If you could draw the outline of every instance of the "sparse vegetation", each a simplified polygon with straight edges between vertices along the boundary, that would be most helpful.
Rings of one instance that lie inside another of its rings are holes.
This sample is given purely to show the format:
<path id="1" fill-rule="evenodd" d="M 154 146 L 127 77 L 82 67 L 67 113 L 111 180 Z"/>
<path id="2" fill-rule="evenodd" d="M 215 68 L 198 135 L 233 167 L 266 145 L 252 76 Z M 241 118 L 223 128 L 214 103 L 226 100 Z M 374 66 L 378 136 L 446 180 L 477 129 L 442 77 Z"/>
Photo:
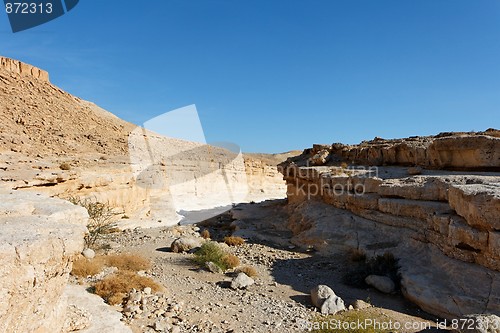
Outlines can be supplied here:
<path id="1" fill-rule="evenodd" d="M 139 271 L 151 269 L 151 265 L 149 260 L 140 256 L 132 254 L 115 254 L 109 255 L 104 257 L 107 266 L 117 267 L 119 270 L 132 271 Z"/>
<path id="2" fill-rule="evenodd" d="M 238 271 L 244 273 L 248 276 L 250 277 L 254 277 L 258 276 L 258 272 L 257 271 L 254 267 L 250 266 L 244 266 L 240 268 L 239 267 Z"/>
<path id="3" fill-rule="evenodd" d="M 211 237 L 210 233 L 208 229 L 204 229 L 201 233 L 201 237 L 205 239 L 210 239 Z"/>
<path id="4" fill-rule="evenodd" d="M 240 265 L 240 261 L 238 257 L 234 255 L 230 254 L 229 254 L 223 257 L 223 263 L 229 268 L 234 268 Z"/>
<path id="5" fill-rule="evenodd" d="M 245 241 L 243 238 L 235 236 L 228 236 L 224 238 L 224 241 L 227 245 L 232 246 L 237 246 L 241 245 L 245 243 Z"/>
<path id="6" fill-rule="evenodd" d="M 226 253 L 219 245 L 217 242 L 206 242 L 195 252 L 194 261 L 201 266 L 204 266 L 206 262 L 212 262 L 219 267 L 224 271 L 230 268 L 233 268 L 239 265 L 240 261 L 237 257 Z"/>
<path id="7" fill-rule="evenodd" d="M 362 310 L 358 311 L 350 311 L 342 312 L 338 314 L 329 316 L 321 316 L 316 318 L 311 324 L 312 332 L 317 333 L 386 333 L 390 332 L 388 319 L 384 316 L 374 313 L 369 310 Z"/>
<path id="8" fill-rule="evenodd" d="M 347 169 L 348 168 L 348 164 L 346 162 L 342 162 L 340 165 L 341 168 L 343 169 Z"/>
<path id="9" fill-rule="evenodd" d="M 70 197 L 69 201 L 76 205 L 86 208 L 89 215 L 89 222 L 87 226 L 88 232 L 85 236 L 85 242 L 88 248 L 92 248 L 101 236 L 116 229 L 116 225 L 113 221 L 113 217 L 119 213 L 114 212 L 112 207 L 107 203 L 102 203 L 89 198 L 83 199 L 76 197 Z"/>
<path id="10" fill-rule="evenodd" d="M 95 293 L 103 298 L 110 304 L 118 304 L 122 303 L 127 294 L 133 290 L 131 289 L 141 290 L 149 286 L 155 293 L 163 288 L 149 277 L 140 276 L 133 272 L 127 271 L 119 271 L 116 273 L 111 275 L 96 283 L 94 289 Z"/>
<path id="11" fill-rule="evenodd" d="M 71 165 L 69 163 L 65 162 L 63 163 L 61 163 L 59 167 L 62 170 L 66 170 L 64 171 L 71 170 Z"/>
<path id="12" fill-rule="evenodd" d="M 88 259 L 82 256 L 73 261 L 71 274 L 75 276 L 82 277 L 86 277 L 95 275 L 102 271 L 104 265 L 104 261 L 97 257 L 92 259 Z"/>
<path id="13" fill-rule="evenodd" d="M 366 255 L 364 251 L 360 249 L 352 249 L 349 253 L 349 257 L 351 261 L 356 262 L 362 262 L 366 261 Z"/>
<path id="14" fill-rule="evenodd" d="M 391 253 L 387 252 L 387 253 L 368 259 L 365 256 L 365 260 L 358 261 L 353 263 L 352 268 L 344 277 L 344 283 L 348 285 L 360 288 L 366 288 L 365 278 L 371 274 L 386 276 L 392 279 L 395 284 L 397 289 L 399 289 L 401 277 L 400 278 L 398 261 Z"/>

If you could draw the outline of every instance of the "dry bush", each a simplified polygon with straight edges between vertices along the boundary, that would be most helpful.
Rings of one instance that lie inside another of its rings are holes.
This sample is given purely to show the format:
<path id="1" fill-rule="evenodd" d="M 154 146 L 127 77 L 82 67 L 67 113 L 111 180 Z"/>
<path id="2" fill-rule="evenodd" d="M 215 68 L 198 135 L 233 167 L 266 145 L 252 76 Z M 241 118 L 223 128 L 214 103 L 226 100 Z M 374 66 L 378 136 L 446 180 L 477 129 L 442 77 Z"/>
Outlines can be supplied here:
<path id="1" fill-rule="evenodd" d="M 78 197 L 70 197 L 68 200 L 72 203 L 86 208 L 89 215 L 89 222 L 87 226 L 88 232 L 85 236 L 85 242 L 87 247 L 92 248 L 100 237 L 105 234 L 112 232 L 116 228 L 116 224 L 112 220 L 115 215 L 118 215 L 108 203 L 102 203 L 92 199 L 82 199 Z"/>
<path id="2" fill-rule="evenodd" d="M 245 241 L 243 238 L 235 236 L 227 236 L 229 237 L 225 237 L 224 240 L 225 243 L 230 246 L 237 246 L 241 245 L 245 243 Z"/>
<path id="3" fill-rule="evenodd" d="M 234 255 L 230 254 L 223 257 L 223 263 L 229 268 L 234 268 L 240 265 L 240 261 L 238 257 Z"/>
<path id="4" fill-rule="evenodd" d="M 69 163 L 63 162 L 65 163 L 61 163 L 59 167 L 62 170 L 66 170 L 66 171 L 71 169 L 71 165 Z"/>
<path id="5" fill-rule="evenodd" d="M 210 239 L 211 237 L 210 233 L 208 229 L 204 229 L 201 233 L 201 237 L 205 239 Z"/>
<path id="6" fill-rule="evenodd" d="M 116 267 L 120 270 L 133 271 L 138 271 L 147 270 L 151 268 L 151 264 L 149 260 L 145 258 L 138 255 L 130 254 L 113 254 L 105 257 L 106 265 L 111 267 Z"/>
<path id="7" fill-rule="evenodd" d="M 347 169 L 348 168 L 348 164 L 346 162 L 342 162 L 340 165 L 341 168 L 343 169 Z"/>
<path id="8" fill-rule="evenodd" d="M 116 273 L 111 275 L 96 283 L 95 288 L 95 293 L 103 298 L 110 304 L 121 304 L 126 295 L 132 291 L 132 289 L 141 290 L 149 286 L 154 292 L 160 291 L 162 287 L 150 278 L 137 275 L 136 273 L 128 271 L 119 271 Z"/>
<path id="9" fill-rule="evenodd" d="M 349 253 L 349 257 L 351 261 L 356 262 L 366 261 L 366 254 L 363 250 L 359 249 L 351 249 Z"/>
<path id="10" fill-rule="evenodd" d="M 248 276 L 250 277 L 254 277 L 258 276 L 258 272 L 257 271 L 254 267 L 250 266 L 246 266 L 239 268 L 238 271 L 244 273 Z"/>
<path id="11" fill-rule="evenodd" d="M 104 261 L 97 257 L 92 259 L 88 259 L 82 256 L 80 256 L 73 262 L 71 274 L 75 276 L 84 277 L 93 276 L 101 272 L 104 266 Z"/>

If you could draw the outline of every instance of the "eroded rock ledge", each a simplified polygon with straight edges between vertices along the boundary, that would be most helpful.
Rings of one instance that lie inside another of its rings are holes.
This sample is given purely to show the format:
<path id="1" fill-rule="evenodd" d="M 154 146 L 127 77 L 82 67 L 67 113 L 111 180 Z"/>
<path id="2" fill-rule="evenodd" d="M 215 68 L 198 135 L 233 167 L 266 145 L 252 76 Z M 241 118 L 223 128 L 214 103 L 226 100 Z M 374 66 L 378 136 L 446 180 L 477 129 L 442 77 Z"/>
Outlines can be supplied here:
<path id="1" fill-rule="evenodd" d="M 500 172 L 500 140 L 497 136 L 498 131 L 490 130 L 479 134 L 449 134 L 433 137 L 396 140 L 377 139 L 357 146 L 333 145 L 316 145 L 299 156 L 288 160 L 280 166 L 288 187 L 288 200 L 294 217 L 289 221 L 289 227 L 295 234 L 294 241 L 298 244 L 313 246 L 326 253 L 340 250 L 361 249 L 372 255 L 391 252 L 401 259 L 402 288 L 405 295 L 427 311 L 445 317 L 453 317 L 473 313 L 500 313 Z M 474 172 L 457 170 L 495 170 L 495 172 Z"/>
<path id="2" fill-rule="evenodd" d="M 4 57 L 0 57 L 0 67 L 4 69 L 9 72 L 18 74 L 24 76 L 29 76 L 42 81 L 49 82 L 49 76 L 48 72 L 40 69 L 34 66 L 24 63 L 20 61 Z"/>
<path id="3" fill-rule="evenodd" d="M 0 332 L 61 332 L 65 320 L 67 305 L 63 293 L 68 281 L 72 257 L 83 249 L 83 236 L 86 230 L 88 215 L 85 209 L 61 200 L 35 194 L 16 191 L 2 191 L 0 195 L 0 278 Z"/>

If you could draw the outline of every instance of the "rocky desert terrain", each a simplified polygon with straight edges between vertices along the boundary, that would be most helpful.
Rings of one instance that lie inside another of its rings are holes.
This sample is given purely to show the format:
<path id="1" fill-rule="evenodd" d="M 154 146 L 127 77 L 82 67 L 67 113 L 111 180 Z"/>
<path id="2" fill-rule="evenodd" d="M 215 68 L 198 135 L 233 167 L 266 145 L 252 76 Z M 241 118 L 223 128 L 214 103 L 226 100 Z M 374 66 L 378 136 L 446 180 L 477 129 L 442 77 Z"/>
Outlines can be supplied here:
<path id="1" fill-rule="evenodd" d="M 93 104 L 73 96 L 51 84 L 47 72 L 13 59 L 0 58 L 0 296 L 0 332 L 334 332 L 333 323 L 372 320 L 393 326 L 340 331 L 348 332 L 499 331 L 500 295 L 500 130 L 465 133 L 442 133 L 436 136 L 386 140 L 378 138 L 355 145 L 329 144 L 282 154 L 245 154 L 213 146 L 165 137 L 124 121 Z M 95 242 L 88 241 L 97 220 L 105 225 Z M 195 224 L 183 224 L 183 216 Z"/>

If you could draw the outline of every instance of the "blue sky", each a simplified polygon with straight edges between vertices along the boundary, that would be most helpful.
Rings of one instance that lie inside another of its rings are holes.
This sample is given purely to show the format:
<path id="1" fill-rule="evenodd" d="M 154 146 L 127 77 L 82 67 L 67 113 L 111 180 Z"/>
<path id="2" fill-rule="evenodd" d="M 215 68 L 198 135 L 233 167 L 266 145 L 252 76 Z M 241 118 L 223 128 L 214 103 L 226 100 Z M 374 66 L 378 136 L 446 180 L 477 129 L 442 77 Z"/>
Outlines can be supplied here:
<path id="1" fill-rule="evenodd" d="M 142 1 L 108 0 L 82 0 L 76 8 L 58 19 L 30 30 L 12 34 L 5 14 L 0 14 L 0 54 L 30 63 L 49 71 L 52 82 L 70 93 L 94 102 L 124 119 L 139 124 L 170 110 L 196 103 L 208 142 L 233 141 L 248 152 L 278 152 L 309 147 L 314 143 L 354 143 L 377 136 L 388 138 L 433 134 L 444 131 L 466 131 L 500 127 L 500 0 L 494 0 L 234 0 L 164 0 Z"/>

